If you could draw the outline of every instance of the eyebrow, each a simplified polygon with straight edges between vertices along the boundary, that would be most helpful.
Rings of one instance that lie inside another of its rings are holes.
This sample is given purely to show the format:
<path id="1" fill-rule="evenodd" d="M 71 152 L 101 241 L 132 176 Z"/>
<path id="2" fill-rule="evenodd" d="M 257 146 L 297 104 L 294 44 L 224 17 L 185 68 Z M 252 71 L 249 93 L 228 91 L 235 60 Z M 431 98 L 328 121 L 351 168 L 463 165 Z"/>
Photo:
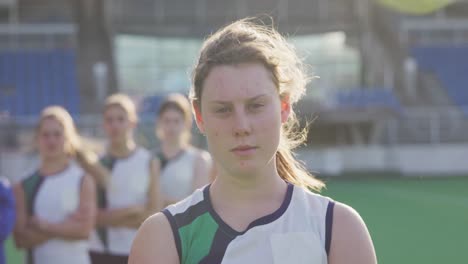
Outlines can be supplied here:
<path id="1" fill-rule="evenodd" d="M 231 101 L 215 100 L 214 101 L 210 101 L 210 103 L 215 104 L 230 104 L 231 102 Z M 267 96 L 267 94 L 262 94 L 255 96 L 247 99 L 247 101 L 254 101 L 262 97 Z"/>

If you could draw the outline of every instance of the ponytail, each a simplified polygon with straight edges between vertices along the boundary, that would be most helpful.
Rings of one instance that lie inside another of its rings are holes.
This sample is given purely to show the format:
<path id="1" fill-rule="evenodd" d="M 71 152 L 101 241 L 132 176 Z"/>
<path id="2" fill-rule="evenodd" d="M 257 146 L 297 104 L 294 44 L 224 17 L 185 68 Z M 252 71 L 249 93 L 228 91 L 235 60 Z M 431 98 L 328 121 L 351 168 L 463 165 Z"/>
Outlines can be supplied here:
<path id="1" fill-rule="evenodd" d="M 304 142 L 308 133 L 308 123 L 303 130 L 299 129 L 299 123 L 293 111 L 291 109 L 289 120 L 283 125 L 278 149 L 275 155 L 277 172 L 282 179 L 287 182 L 295 185 L 304 187 L 310 190 L 319 191 L 326 186 L 321 180 L 315 178 L 295 156 L 292 150 Z"/>
<path id="2" fill-rule="evenodd" d="M 296 160 L 291 151 L 283 148 L 284 149 L 279 149 L 276 153 L 276 163 L 277 171 L 279 175 L 283 180 L 287 182 L 295 185 L 300 186 L 316 191 L 320 191 L 325 185 L 323 182 L 313 177 L 304 167 L 298 160 Z"/>

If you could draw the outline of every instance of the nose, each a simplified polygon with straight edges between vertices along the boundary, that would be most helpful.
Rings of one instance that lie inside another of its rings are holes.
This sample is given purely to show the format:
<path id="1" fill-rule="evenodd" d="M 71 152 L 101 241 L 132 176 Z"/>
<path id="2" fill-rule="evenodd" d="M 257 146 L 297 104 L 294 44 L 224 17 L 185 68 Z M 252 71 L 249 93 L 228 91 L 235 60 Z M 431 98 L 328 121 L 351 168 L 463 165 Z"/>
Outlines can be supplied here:
<path id="1" fill-rule="evenodd" d="M 241 109 L 236 109 L 233 116 L 233 132 L 234 136 L 239 137 L 246 136 L 250 134 L 251 132 L 250 120 L 245 110 Z"/>

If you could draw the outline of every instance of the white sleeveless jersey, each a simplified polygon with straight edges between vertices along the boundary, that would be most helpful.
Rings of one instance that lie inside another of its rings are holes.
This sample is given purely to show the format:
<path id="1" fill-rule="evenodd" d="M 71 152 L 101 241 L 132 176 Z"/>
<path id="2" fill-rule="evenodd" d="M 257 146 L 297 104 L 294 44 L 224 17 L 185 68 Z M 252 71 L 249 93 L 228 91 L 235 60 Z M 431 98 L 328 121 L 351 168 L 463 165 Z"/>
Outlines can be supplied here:
<path id="1" fill-rule="evenodd" d="M 57 174 L 43 177 L 36 173 L 24 182 L 32 181 L 37 176 L 38 182 L 35 189 L 32 201 L 33 210 L 33 214 L 39 218 L 46 220 L 52 223 L 58 223 L 63 221 L 77 210 L 79 206 L 81 186 L 82 180 L 85 173 L 82 169 L 75 164 L 71 163 L 67 169 Z M 74 241 L 59 239 L 51 239 L 36 247 L 32 251 L 32 260 L 34 264 L 85 264 L 90 263 L 88 251 L 88 240 L 78 240 Z"/>
<path id="2" fill-rule="evenodd" d="M 179 201 L 190 195 L 193 191 L 193 184 L 195 164 L 199 150 L 192 148 L 188 148 L 179 155 L 165 162 L 162 162 L 164 166 L 163 166 L 160 177 L 161 191 L 163 196 L 166 199 L 173 201 Z"/>
<path id="3" fill-rule="evenodd" d="M 280 208 L 273 213 L 258 219 L 251 223 L 244 232 L 238 232 L 227 225 L 212 208 L 209 192 L 209 185 L 202 189 L 196 191 L 188 198 L 163 210 L 170 223 L 181 264 L 196 263 L 204 263 L 241 264 L 245 263 L 266 264 L 311 264 L 328 264 L 327 256 L 330 242 L 334 203 L 331 199 L 310 192 L 303 188 L 289 184 L 286 196 Z"/>
<path id="4" fill-rule="evenodd" d="M 102 208 L 114 209 L 146 204 L 148 195 L 151 174 L 150 169 L 151 155 L 146 149 L 138 148 L 128 158 L 119 159 L 109 156 L 102 157 L 100 162 L 111 170 L 111 178 L 108 190 L 101 194 L 105 196 L 105 204 L 99 206 Z M 121 227 L 106 227 L 95 230 L 91 237 L 91 251 L 116 255 L 129 255 L 132 243 L 136 235 L 137 229 Z"/>

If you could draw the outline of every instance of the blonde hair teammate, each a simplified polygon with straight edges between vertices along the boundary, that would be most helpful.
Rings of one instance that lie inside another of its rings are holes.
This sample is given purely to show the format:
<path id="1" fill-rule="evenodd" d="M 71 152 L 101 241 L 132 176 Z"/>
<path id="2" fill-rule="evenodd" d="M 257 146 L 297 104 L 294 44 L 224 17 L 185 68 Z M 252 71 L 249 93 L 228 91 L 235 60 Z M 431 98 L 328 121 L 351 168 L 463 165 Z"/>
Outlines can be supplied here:
<path id="1" fill-rule="evenodd" d="M 130 264 L 169 263 L 255 263 L 259 264 L 282 263 L 322 263 L 341 264 L 348 263 L 371 264 L 376 263 L 374 248 L 365 224 L 357 213 L 350 207 L 309 191 L 308 189 L 321 190 L 323 183 L 309 175 L 294 158 L 291 149 L 298 143 L 294 131 L 297 122 L 292 107 L 303 95 L 308 80 L 301 63 L 290 45 L 274 30 L 266 26 L 260 26 L 247 20 L 241 20 L 223 28 L 205 41 L 193 74 L 192 101 L 198 127 L 206 136 L 209 150 L 216 164 L 217 174 L 213 184 L 196 191 L 188 198 L 177 204 L 170 206 L 144 223 L 135 240 L 129 262 Z"/>
<path id="2" fill-rule="evenodd" d="M 43 264 L 83 264 L 90 263 L 87 238 L 93 229 L 96 211 L 95 200 L 95 186 L 92 178 L 85 173 L 84 169 L 92 173 L 105 171 L 97 163 L 96 155 L 90 151 L 83 148 L 83 143 L 75 128 L 72 118 L 66 110 L 58 106 L 51 106 L 43 110 L 36 131 L 36 140 L 41 161 L 38 170 L 20 183 L 14 186 L 17 216 L 14 236 L 17 247 L 28 249 L 28 263 Z M 94 174 L 99 178 L 105 177 L 104 173 L 100 175 Z"/>

